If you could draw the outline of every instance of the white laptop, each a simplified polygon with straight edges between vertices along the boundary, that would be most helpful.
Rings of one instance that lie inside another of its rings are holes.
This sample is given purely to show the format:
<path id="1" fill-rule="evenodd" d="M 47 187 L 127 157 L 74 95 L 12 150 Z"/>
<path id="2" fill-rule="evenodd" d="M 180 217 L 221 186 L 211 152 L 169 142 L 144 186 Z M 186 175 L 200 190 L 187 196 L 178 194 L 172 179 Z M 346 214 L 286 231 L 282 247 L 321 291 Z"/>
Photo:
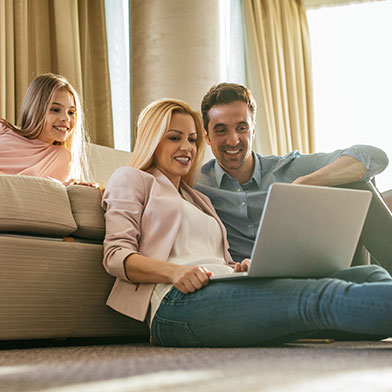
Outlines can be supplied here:
<path id="1" fill-rule="evenodd" d="M 254 246 L 252 251 L 250 268 L 247 272 L 235 273 L 224 275 L 213 275 L 210 280 L 269 277 L 324 277 L 350 266 L 366 217 L 372 195 L 370 191 L 279 183 L 274 183 L 269 188 L 264 209 L 260 222 Z"/>

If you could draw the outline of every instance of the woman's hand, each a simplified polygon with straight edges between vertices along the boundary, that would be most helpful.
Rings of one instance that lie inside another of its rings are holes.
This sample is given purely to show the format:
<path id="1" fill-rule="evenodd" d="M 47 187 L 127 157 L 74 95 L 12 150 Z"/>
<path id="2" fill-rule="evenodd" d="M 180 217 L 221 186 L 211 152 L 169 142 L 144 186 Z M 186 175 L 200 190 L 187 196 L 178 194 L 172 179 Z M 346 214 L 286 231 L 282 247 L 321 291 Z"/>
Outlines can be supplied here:
<path id="1" fill-rule="evenodd" d="M 191 293 L 196 291 L 207 285 L 210 277 L 213 274 L 205 268 L 200 266 L 181 266 L 180 268 L 176 268 L 173 273 L 172 280 L 173 285 L 181 292 L 185 294 Z"/>
<path id="2" fill-rule="evenodd" d="M 248 271 L 249 265 L 250 267 L 251 260 L 247 258 L 245 259 L 243 259 L 241 263 L 237 262 L 234 267 L 234 272 L 244 272 Z"/>

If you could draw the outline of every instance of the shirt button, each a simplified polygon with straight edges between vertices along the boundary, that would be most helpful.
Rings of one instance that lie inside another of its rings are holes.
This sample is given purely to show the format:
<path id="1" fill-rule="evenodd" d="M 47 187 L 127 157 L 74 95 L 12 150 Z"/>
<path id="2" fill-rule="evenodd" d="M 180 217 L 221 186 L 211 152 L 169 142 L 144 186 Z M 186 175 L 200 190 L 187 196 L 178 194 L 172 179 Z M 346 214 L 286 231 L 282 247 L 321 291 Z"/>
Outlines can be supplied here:
<path id="1" fill-rule="evenodd" d="M 241 188 L 239 188 L 238 187 L 237 192 L 240 192 L 241 190 Z"/>
<path id="2" fill-rule="evenodd" d="M 242 206 L 246 206 L 244 205 L 247 203 L 243 202 L 241 204 Z"/>
<path id="3" fill-rule="evenodd" d="M 253 226 L 254 225 L 250 224 L 249 223 L 248 228 L 252 228 Z"/>

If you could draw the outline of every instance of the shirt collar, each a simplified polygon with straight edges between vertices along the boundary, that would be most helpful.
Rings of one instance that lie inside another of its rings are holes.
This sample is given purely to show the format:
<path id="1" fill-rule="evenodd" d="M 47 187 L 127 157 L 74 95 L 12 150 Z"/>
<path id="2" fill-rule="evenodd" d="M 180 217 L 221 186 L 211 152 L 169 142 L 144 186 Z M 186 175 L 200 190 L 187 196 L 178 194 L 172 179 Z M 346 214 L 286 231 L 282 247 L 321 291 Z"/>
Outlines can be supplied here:
<path id="1" fill-rule="evenodd" d="M 255 165 L 252 177 L 250 178 L 249 182 L 253 180 L 255 181 L 259 188 L 261 188 L 261 176 L 262 172 L 261 163 L 257 156 L 253 151 L 252 153 L 254 157 Z M 221 187 L 221 184 L 224 177 L 225 176 L 230 179 L 234 181 L 236 181 L 221 167 L 216 159 L 215 158 L 215 163 L 214 168 L 215 176 L 218 186 Z"/>

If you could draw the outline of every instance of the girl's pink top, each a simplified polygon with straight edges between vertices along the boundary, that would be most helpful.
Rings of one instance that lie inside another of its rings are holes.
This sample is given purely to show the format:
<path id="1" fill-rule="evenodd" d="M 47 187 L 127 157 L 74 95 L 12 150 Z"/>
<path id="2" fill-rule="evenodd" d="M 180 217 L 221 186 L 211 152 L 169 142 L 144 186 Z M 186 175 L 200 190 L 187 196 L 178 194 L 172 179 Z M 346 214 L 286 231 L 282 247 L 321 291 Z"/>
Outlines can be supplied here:
<path id="1" fill-rule="evenodd" d="M 11 128 L 0 122 L 0 174 L 24 175 L 42 177 L 51 177 L 63 182 L 67 179 L 70 171 L 71 159 L 71 154 L 64 146 L 49 144 L 39 139 L 29 139 L 14 132 Z"/>

